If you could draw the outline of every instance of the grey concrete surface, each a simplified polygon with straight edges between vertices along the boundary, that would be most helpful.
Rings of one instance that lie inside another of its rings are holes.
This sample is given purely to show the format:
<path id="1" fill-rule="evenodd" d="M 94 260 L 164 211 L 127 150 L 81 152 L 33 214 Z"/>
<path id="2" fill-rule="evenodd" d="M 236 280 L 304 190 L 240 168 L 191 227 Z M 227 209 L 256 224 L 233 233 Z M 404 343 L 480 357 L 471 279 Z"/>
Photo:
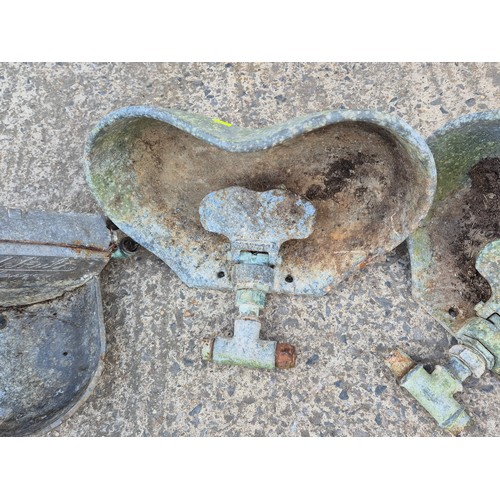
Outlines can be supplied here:
<path id="1" fill-rule="evenodd" d="M 299 361 L 295 369 L 278 373 L 205 365 L 200 359 L 200 338 L 232 329 L 233 295 L 187 288 L 158 258 L 144 250 L 129 260 L 111 262 L 101 275 L 108 345 L 104 372 L 94 394 L 82 409 L 50 434 L 59 436 L 444 436 L 424 410 L 402 390 L 383 364 L 383 356 L 396 345 L 420 359 L 437 361 L 444 358 L 451 338 L 412 300 L 409 283 L 409 261 L 403 244 L 385 259 L 354 274 L 326 298 L 271 296 L 263 320 L 264 336 L 297 345 Z M 107 113 L 122 106 L 143 104 L 186 109 L 249 127 L 264 126 L 310 112 L 335 108 L 370 108 L 399 115 L 425 137 L 451 119 L 467 113 L 500 107 L 500 64 L 303 64 L 198 63 L 188 64 L 0 64 L 0 204 L 11 207 L 66 211 L 100 211 L 85 184 L 81 162 L 84 141 L 90 127 Z M 478 423 L 467 435 L 500 435 L 500 380 L 489 374 L 469 383 L 461 399 Z"/>

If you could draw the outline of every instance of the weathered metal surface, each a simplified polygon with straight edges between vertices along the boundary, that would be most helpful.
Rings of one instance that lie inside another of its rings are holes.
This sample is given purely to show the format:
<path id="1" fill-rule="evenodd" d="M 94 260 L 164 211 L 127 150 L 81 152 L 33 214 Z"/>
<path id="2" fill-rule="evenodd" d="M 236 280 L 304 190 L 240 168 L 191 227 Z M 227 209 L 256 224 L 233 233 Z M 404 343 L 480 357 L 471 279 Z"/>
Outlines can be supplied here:
<path id="1" fill-rule="evenodd" d="M 438 176 L 436 197 L 428 215 L 408 240 L 411 261 L 413 294 L 441 324 L 454 334 L 471 318 L 475 316 L 476 305 L 488 301 L 492 289 L 475 268 L 475 262 L 481 249 L 491 241 L 500 239 L 500 110 L 464 116 L 447 124 L 427 140 L 435 159 Z M 498 290 L 499 277 L 485 271 L 484 278 L 488 279 L 493 290 Z M 478 261 L 478 271 L 483 274 Z"/>
<path id="2" fill-rule="evenodd" d="M 487 368 L 500 375 L 500 297 L 499 293 L 500 287 L 500 240 L 495 240 L 487 245 L 480 253 L 477 260 L 476 267 L 478 271 L 487 281 L 492 291 L 490 298 L 486 302 L 482 302 L 476 305 L 475 309 L 478 316 L 470 319 L 454 334 L 463 344 L 471 345 L 482 352 L 486 350 L 487 354 L 482 355 L 489 360 Z"/>
<path id="3" fill-rule="evenodd" d="M 454 433 L 461 432 L 468 419 L 452 397 L 459 387 L 448 384 L 449 377 L 460 383 L 470 376 L 479 377 L 488 369 L 500 374 L 500 302 L 499 298 L 500 272 L 500 110 L 465 116 L 450 122 L 431 136 L 427 141 L 435 158 L 438 177 L 436 197 L 428 215 L 408 241 L 412 268 L 412 293 L 446 329 L 462 343 L 450 349 L 450 359 L 446 367 L 437 367 L 431 375 L 420 369 L 411 371 L 400 381 L 443 427 Z M 416 383 L 402 383 L 411 379 Z"/>
<path id="4" fill-rule="evenodd" d="M 296 365 L 297 356 L 295 346 L 291 345 L 292 344 L 278 342 L 276 347 L 275 354 L 275 367 L 279 369 L 287 369 L 294 368 Z"/>
<path id="5" fill-rule="evenodd" d="M 436 366 L 432 373 L 428 373 L 422 364 L 416 362 L 402 350 L 396 348 L 385 361 L 387 365 L 399 380 L 401 385 L 425 408 L 441 427 L 454 435 L 460 434 L 470 422 L 470 418 L 460 404 L 454 399 L 454 395 L 463 389 L 460 378 L 456 375 L 456 371 L 450 370 L 450 366 Z"/>
<path id="6" fill-rule="evenodd" d="M 112 233 L 107 229 L 104 218 L 98 215 L 67 213 L 61 214 L 36 211 L 23 211 L 0 208 L 0 435 L 26 435 L 51 429 L 73 413 L 90 395 L 101 371 L 105 345 L 101 298 L 97 276 L 108 261 L 115 246 Z"/>
<path id="7" fill-rule="evenodd" d="M 290 240 L 303 239 L 309 236 L 313 230 L 316 210 L 310 202 L 295 194 L 279 189 L 259 193 L 248 189 L 235 186 L 211 193 L 203 199 L 199 209 L 201 222 L 204 228 L 212 232 L 225 235 L 229 240 L 231 245 L 231 254 L 233 262 L 238 262 L 241 251 L 263 253 L 268 255 L 268 263 L 274 266 L 277 262 L 279 247 L 286 241 Z"/>
<path id="8" fill-rule="evenodd" d="M 394 349 L 385 360 L 385 364 L 389 367 L 392 373 L 399 379 L 400 379 L 405 375 L 413 368 L 418 364 L 408 355 L 403 351 L 399 349 Z"/>
<path id="9" fill-rule="evenodd" d="M 89 135 L 85 152 L 85 172 L 89 186 L 105 212 L 124 232 L 165 261 L 184 282 L 191 286 L 231 290 L 233 261 L 227 259 L 229 244 L 224 236 L 206 231 L 200 221 L 198 209 L 203 199 L 211 193 L 236 186 L 257 191 L 284 189 L 309 200 L 316 210 L 315 229 L 309 238 L 284 242 L 279 252 L 280 265 L 275 269 L 274 292 L 319 295 L 327 293 L 349 273 L 402 242 L 425 215 L 431 203 L 435 187 L 434 163 L 427 145 L 408 125 L 395 116 L 369 111 L 325 111 L 259 130 L 246 130 L 205 117 L 176 110 L 164 110 L 145 107 L 130 107 L 113 112 L 102 120 Z"/>
<path id="10" fill-rule="evenodd" d="M 276 350 L 277 342 L 260 339 L 260 333 L 261 325 L 260 321 L 252 319 L 235 319 L 234 332 L 232 337 L 216 337 L 214 343 L 213 348 L 212 361 L 219 364 L 228 364 L 249 367 L 249 368 L 274 369 L 275 365 Z"/>
<path id="11" fill-rule="evenodd" d="M 500 313 L 500 240 L 496 240 L 491 242 L 483 248 L 476 262 L 476 267 L 479 273 L 488 281 L 491 291 L 491 295 L 487 301 L 478 303 L 475 307 L 476 313 L 483 318 L 487 319 L 492 315 Z"/>
<path id="12" fill-rule="evenodd" d="M 296 355 L 294 346 L 260 339 L 261 324 L 259 320 L 260 310 L 264 308 L 266 295 L 272 288 L 281 245 L 289 239 L 302 239 L 308 237 L 313 230 L 315 210 L 311 203 L 292 193 L 281 189 L 277 189 L 260 193 L 238 187 L 233 187 L 206 195 L 200 206 L 200 218 L 203 225 L 207 230 L 225 235 L 230 241 L 230 260 L 234 262 L 233 279 L 239 316 L 235 322 L 233 337 L 216 337 L 214 341 L 202 347 L 202 359 L 221 364 L 228 364 L 262 369 L 289 368 L 295 366 Z"/>
<path id="13" fill-rule="evenodd" d="M 479 378 L 483 375 L 487 368 L 485 358 L 482 353 L 466 345 L 458 344 L 450 347 L 449 354 L 454 361 L 459 360 L 461 367 L 456 363 L 452 363 L 457 369 L 453 372 L 459 380 L 462 381 L 471 376 L 475 378 Z"/>
<path id="14" fill-rule="evenodd" d="M 0 207 L 0 306 L 19 306 L 52 299 L 83 284 L 99 273 L 109 260 L 112 243 L 112 237 L 101 215 L 66 213 L 61 214 L 38 211 L 25 211 L 9 209 Z"/>
<path id="15" fill-rule="evenodd" d="M 217 337 L 210 339 L 204 339 L 202 347 L 202 360 L 210 362 L 262 369 L 289 369 L 295 367 L 297 358 L 295 347 L 291 344 L 260 339 L 261 322 L 256 319 L 246 319 L 235 320 L 234 335 L 231 337 Z"/>
<path id="16" fill-rule="evenodd" d="M 462 391 L 462 382 L 471 376 L 477 378 L 481 377 L 486 370 L 491 370 L 500 375 L 500 310 L 497 293 L 498 289 L 500 253 L 500 240 L 496 240 L 483 248 L 477 259 L 476 268 L 492 286 L 494 292 L 490 300 L 475 309 L 485 314 L 470 318 L 454 334 L 461 344 L 452 346 L 449 351 L 450 358 L 446 366 L 437 366 L 430 375 L 420 363 L 415 368 L 413 360 L 401 350 L 395 350 L 386 360 L 386 364 L 400 381 L 401 386 L 407 389 L 433 417 L 441 427 L 456 435 L 462 432 L 470 422 L 470 418 L 462 407 L 453 397 L 455 393 Z"/>
<path id="17" fill-rule="evenodd" d="M 111 257 L 115 259 L 120 259 L 127 258 L 135 254 L 138 250 L 139 246 L 132 238 L 128 237 L 123 237 L 125 238 L 121 239 L 116 249 L 112 252 Z"/>
<path id="18" fill-rule="evenodd" d="M 55 427 L 75 412 L 87 399 L 93 391 L 102 370 L 105 347 L 104 327 L 98 278 L 93 277 L 81 287 L 49 302 L 16 308 L 4 309 L 0 311 L 1 324 L 0 333 L 0 436 L 17 436 L 44 432 Z"/>
<path id="19" fill-rule="evenodd" d="M 454 435 L 460 434 L 470 422 L 470 417 L 465 411 L 463 407 L 453 397 L 457 392 L 461 392 L 463 388 L 460 382 L 452 376 L 450 372 L 444 367 L 438 365 L 430 375 L 420 363 L 417 367 L 410 371 L 401 381 L 401 386 L 408 390 L 423 407 L 428 411 L 441 427 L 447 430 Z"/>

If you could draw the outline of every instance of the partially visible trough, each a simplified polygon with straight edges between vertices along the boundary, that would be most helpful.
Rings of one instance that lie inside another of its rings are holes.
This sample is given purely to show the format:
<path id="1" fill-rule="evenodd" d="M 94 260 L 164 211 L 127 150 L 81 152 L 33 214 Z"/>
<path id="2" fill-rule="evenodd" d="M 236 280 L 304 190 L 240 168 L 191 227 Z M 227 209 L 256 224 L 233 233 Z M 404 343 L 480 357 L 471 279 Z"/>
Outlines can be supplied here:
<path id="1" fill-rule="evenodd" d="M 0 436 L 16 436 L 41 433 L 54 427 L 77 410 L 90 395 L 102 370 L 105 347 L 105 335 L 98 275 L 109 259 L 114 246 L 112 235 L 101 216 L 82 214 L 59 214 L 36 211 L 11 210 L 0 208 Z"/>
<path id="2" fill-rule="evenodd" d="M 473 420 L 454 396 L 464 389 L 463 382 L 470 377 L 479 378 L 488 370 L 500 374 L 500 111 L 468 115 L 450 122 L 431 136 L 428 141 L 435 158 L 438 177 L 437 194 L 429 213 L 420 226 L 409 239 L 413 294 L 442 325 L 457 339 L 458 343 L 449 349 L 449 359 L 446 364 L 436 366 L 429 373 L 421 363 L 416 363 L 404 352 L 396 350 L 387 358 L 386 363 L 400 382 L 432 416 L 442 428 L 455 435 L 461 434 Z M 399 359 L 405 360 L 405 369 L 401 370 Z"/>
<path id="3" fill-rule="evenodd" d="M 475 306 L 480 302 L 485 302 L 490 298 L 491 288 L 475 267 L 476 260 L 481 250 L 490 242 L 500 239 L 500 110 L 464 116 L 447 124 L 427 139 L 434 156 L 438 173 L 436 197 L 428 215 L 408 240 L 411 261 L 413 294 L 440 323 L 452 333 L 458 331 L 468 319 L 475 316 Z"/>

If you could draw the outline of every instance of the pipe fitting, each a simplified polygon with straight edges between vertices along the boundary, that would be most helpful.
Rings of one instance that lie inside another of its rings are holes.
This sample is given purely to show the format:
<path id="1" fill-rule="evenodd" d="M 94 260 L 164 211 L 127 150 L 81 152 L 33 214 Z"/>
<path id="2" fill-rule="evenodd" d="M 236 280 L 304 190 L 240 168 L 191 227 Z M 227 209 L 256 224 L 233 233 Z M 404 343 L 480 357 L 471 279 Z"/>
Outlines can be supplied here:
<path id="1" fill-rule="evenodd" d="M 453 397 L 457 392 L 461 392 L 463 388 L 461 383 L 447 367 L 437 365 L 432 373 L 428 373 L 421 363 L 417 364 L 407 354 L 400 350 L 395 350 L 386 360 L 386 364 L 398 378 L 401 386 L 405 388 L 430 414 L 437 422 L 439 426 L 454 435 L 460 434 L 470 422 L 470 417 L 462 406 Z"/>

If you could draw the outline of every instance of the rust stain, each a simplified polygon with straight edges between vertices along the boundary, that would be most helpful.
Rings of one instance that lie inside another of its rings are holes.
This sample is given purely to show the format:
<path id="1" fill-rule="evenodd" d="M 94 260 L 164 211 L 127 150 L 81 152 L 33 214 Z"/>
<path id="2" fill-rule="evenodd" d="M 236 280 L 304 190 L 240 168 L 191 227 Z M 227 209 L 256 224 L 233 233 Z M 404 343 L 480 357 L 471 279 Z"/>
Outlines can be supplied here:
<path id="1" fill-rule="evenodd" d="M 385 363 L 396 377 L 400 379 L 416 366 L 416 362 L 412 359 L 403 351 L 398 348 L 390 353 L 388 357 L 385 359 Z"/>
<path id="2" fill-rule="evenodd" d="M 295 348 L 293 345 L 286 343 L 278 343 L 276 347 L 275 358 L 275 364 L 276 368 L 283 369 L 287 369 L 295 367 L 297 357 Z"/>
<path id="3" fill-rule="evenodd" d="M 64 243 L 42 242 L 33 241 L 15 240 L 0 240 L 0 243 L 13 244 L 36 245 L 40 245 L 47 246 L 68 248 L 74 250 L 78 252 L 84 252 L 90 254 L 97 253 L 109 255 L 111 251 L 111 246 L 107 249 L 105 249 L 88 245 L 88 246 L 82 244 L 81 240 L 76 240 L 70 244 Z"/>

